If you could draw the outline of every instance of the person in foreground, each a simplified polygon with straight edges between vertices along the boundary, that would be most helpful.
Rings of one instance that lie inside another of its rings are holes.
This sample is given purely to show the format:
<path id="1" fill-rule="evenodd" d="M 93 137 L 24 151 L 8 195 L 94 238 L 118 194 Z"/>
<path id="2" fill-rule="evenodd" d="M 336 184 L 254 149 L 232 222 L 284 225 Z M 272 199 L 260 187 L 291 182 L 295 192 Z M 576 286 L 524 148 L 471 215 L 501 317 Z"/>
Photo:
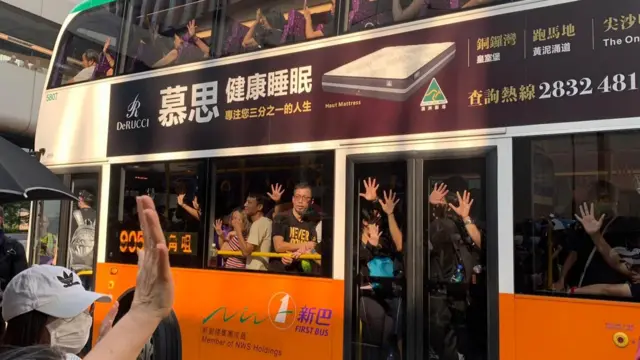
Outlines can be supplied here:
<path id="1" fill-rule="evenodd" d="M 34 349 L 25 349 L 34 345 L 48 345 L 63 352 L 67 360 L 78 359 L 75 355 L 83 348 L 88 339 L 92 322 L 91 316 L 85 311 L 95 301 L 108 301 L 109 297 L 84 290 L 76 274 L 63 268 L 47 265 L 31 267 L 9 282 L 3 301 L 3 314 L 10 322 L 2 344 L 14 347 L 0 349 L 0 359 L 8 353 L 13 353 L 16 360 L 34 359 Z M 111 329 L 117 309 L 117 301 L 102 324 L 97 344 L 83 359 L 88 360 L 121 360 L 135 359 L 162 319 L 168 315 L 172 307 L 174 296 L 173 282 L 169 264 L 168 251 L 157 213 L 151 198 L 144 196 L 137 199 L 138 216 L 146 239 L 144 249 L 139 252 L 138 270 L 134 300 L 128 313 Z M 17 318 L 29 316 L 29 321 L 18 323 Z M 24 349 L 24 356 L 20 355 L 20 348 Z"/>
<path id="2" fill-rule="evenodd" d="M 174 285 L 170 268 L 168 250 L 165 239 L 153 201 L 149 196 L 137 197 L 137 210 L 142 230 L 145 235 L 144 249 L 138 253 L 138 272 L 136 282 L 136 289 L 130 311 L 103 337 L 83 360 L 135 360 L 138 355 L 161 321 L 170 313 L 174 299 Z"/>

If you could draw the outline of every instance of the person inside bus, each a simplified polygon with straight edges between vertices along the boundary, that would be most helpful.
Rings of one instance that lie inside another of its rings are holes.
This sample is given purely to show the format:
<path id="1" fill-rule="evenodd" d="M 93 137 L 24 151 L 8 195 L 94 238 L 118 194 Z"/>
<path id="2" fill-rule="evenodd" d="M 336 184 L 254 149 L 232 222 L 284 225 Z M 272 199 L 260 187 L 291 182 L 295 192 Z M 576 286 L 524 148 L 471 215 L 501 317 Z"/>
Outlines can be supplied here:
<path id="1" fill-rule="evenodd" d="M 358 195 L 363 198 L 361 213 L 361 238 L 358 244 L 359 248 L 359 309 L 360 319 L 363 324 L 363 340 L 366 344 L 376 346 L 376 349 L 369 346 L 363 348 L 363 358 L 368 359 L 386 358 L 396 355 L 402 358 L 402 320 L 404 316 L 402 302 L 402 286 L 393 280 L 402 270 L 403 236 L 394 214 L 395 207 L 399 201 L 393 191 L 383 192 L 383 199 L 378 198 L 377 191 L 379 186 L 374 178 L 363 180 L 365 192 Z M 386 282 L 380 278 L 390 278 Z M 384 233 L 380 228 L 387 229 Z M 387 230 L 389 235 L 384 235 Z M 383 212 L 386 216 L 382 218 Z"/>
<path id="2" fill-rule="evenodd" d="M 87 81 L 92 79 L 97 64 L 100 58 L 100 54 L 96 51 L 92 49 L 88 49 L 82 56 L 82 63 L 83 69 L 73 78 L 67 83 L 70 84 L 80 82 Z"/>
<path id="3" fill-rule="evenodd" d="M 238 237 L 240 250 L 247 259 L 246 266 L 247 269 L 261 271 L 267 271 L 268 267 L 268 259 L 264 257 L 255 257 L 250 254 L 254 252 L 270 252 L 272 247 L 272 221 L 264 215 L 265 212 L 266 200 L 264 196 L 259 194 L 249 194 L 246 199 L 244 206 L 244 212 L 251 222 L 247 238 L 240 233 L 241 227 L 240 223 L 232 221 L 232 226 Z"/>
<path id="4" fill-rule="evenodd" d="M 242 47 L 251 49 L 256 48 L 271 48 L 279 46 L 282 42 L 282 37 L 286 21 L 284 15 L 280 11 L 273 9 L 267 10 L 263 13 L 259 7 L 256 12 L 256 18 L 245 35 L 242 43 Z"/>
<path id="5" fill-rule="evenodd" d="M 331 7 L 326 19 L 325 23 L 320 24 L 314 29 L 313 22 L 309 8 L 305 6 L 303 13 L 305 20 L 305 36 L 307 40 L 315 39 L 316 38 L 333 36 L 335 33 L 335 0 L 331 0 Z"/>
<path id="6" fill-rule="evenodd" d="M 175 190 L 177 203 L 177 207 L 174 216 L 178 221 L 172 224 L 176 230 L 187 231 L 198 231 L 200 224 L 201 211 L 196 194 L 190 195 L 188 189 L 186 182 L 181 180 L 176 183 Z"/>
<path id="7" fill-rule="evenodd" d="M 412 0 L 408 1 L 396 0 L 392 0 L 392 13 L 394 22 L 402 22 L 412 20 L 421 17 L 425 16 L 429 0 Z"/>
<path id="8" fill-rule="evenodd" d="M 220 242 L 219 246 L 221 250 L 232 251 L 238 251 L 243 252 L 243 247 L 241 247 L 240 238 L 244 243 L 246 248 L 246 242 L 245 240 L 249 234 L 249 231 L 252 224 L 250 223 L 246 214 L 242 208 L 238 208 L 233 211 L 230 216 L 233 230 L 226 233 L 223 230 L 223 220 L 218 218 L 215 222 L 215 230 Z M 225 259 L 223 267 L 227 269 L 246 269 L 247 258 L 243 253 L 243 257 L 231 256 Z"/>
<path id="9" fill-rule="evenodd" d="M 94 75 L 96 78 L 100 78 L 113 76 L 114 72 L 115 64 L 115 58 L 108 52 L 110 44 L 112 38 L 108 37 L 103 47 L 101 56 L 99 61 L 96 66 Z"/>
<path id="10" fill-rule="evenodd" d="M 462 5 L 461 8 L 466 9 L 475 7 L 479 6 L 488 5 L 496 1 L 494 0 L 469 0 L 466 4 Z"/>
<path id="11" fill-rule="evenodd" d="M 618 283 L 598 283 L 570 289 L 570 293 L 621 297 L 632 298 L 636 301 L 640 300 L 640 222 L 638 218 L 618 216 L 613 220 L 606 221 L 608 209 L 601 207 L 597 210 L 594 204 L 583 203 L 579 208 L 579 214 L 574 215 L 580 223 L 584 231 L 593 243 L 595 249 L 604 260 L 608 266 L 622 276 Z M 609 224 L 609 231 L 606 230 Z"/>
<path id="12" fill-rule="evenodd" d="M 431 334 L 431 347 L 442 360 L 458 359 L 460 353 L 470 360 L 487 353 L 481 349 L 482 343 L 486 343 L 486 332 L 482 330 L 486 326 L 481 313 L 486 312 L 486 292 L 481 291 L 484 285 L 482 267 L 484 260 L 484 235 L 470 216 L 473 202 L 465 180 L 457 175 L 435 185 L 429 197 L 429 203 L 435 207 L 435 219 L 430 223 L 429 232 L 430 249 L 429 253 L 430 265 L 428 276 L 430 283 L 435 284 L 435 290 L 445 289 L 444 293 L 430 289 L 430 301 L 429 305 Z M 449 196 L 449 190 L 456 191 L 456 196 Z M 469 329 L 476 329 L 477 333 L 470 333 Z"/>
<path id="13" fill-rule="evenodd" d="M 616 284 L 624 282 L 626 278 L 621 274 L 609 266 L 605 258 L 600 254 L 582 225 L 578 225 L 568 241 L 569 253 L 563 265 L 559 279 L 554 285 L 555 290 L 562 290 L 575 287 L 579 288 L 596 284 Z M 625 241 L 627 220 L 623 217 L 618 216 L 617 206 L 618 202 L 618 190 L 608 181 L 600 180 L 590 185 L 587 197 L 594 200 L 598 216 L 604 215 L 602 231 L 603 236 L 610 247 L 625 246 Z"/>
<path id="14" fill-rule="evenodd" d="M 311 186 L 305 183 L 299 183 L 294 188 L 292 202 L 294 207 L 290 210 L 279 214 L 274 218 L 272 231 L 273 237 L 273 244 L 274 250 L 278 253 L 286 253 L 290 255 L 279 259 L 273 259 L 270 263 L 270 269 L 274 271 L 283 272 L 293 272 L 319 274 L 321 270 L 319 261 L 303 259 L 298 258 L 304 254 L 316 254 L 319 249 L 316 249 L 318 242 L 316 230 L 317 222 L 309 208 L 313 201 Z"/>
<path id="15" fill-rule="evenodd" d="M 94 198 L 93 194 L 86 190 L 80 190 L 78 196 L 77 209 L 73 210 L 73 219 L 71 231 L 72 236 L 69 245 L 69 257 L 70 267 L 76 271 L 84 270 L 93 268 L 95 241 L 95 226 L 97 218 L 97 213 L 94 208 Z"/>
<path id="16" fill-rule="evenodd" d="M 47 216 L 43 215 L 40 218 L 38 238 L 40 239 L 39 248 L 39 264 L 45 264 L 56 265 L 57 260 L 58 244 L 58 239 L 56 235 L 48 231 L 49 225 L 49 220 Z"/>
<path id="17" fill-rule="evenodd" d="M 154 68 L 158 68 L 170 65 L 183 64 L 203 59 L 209 57 L 210 51 L 210 47 L 196 35 L 196 25 L 195 20 L 191 20 L 187 25 L 186 30 L 177 31 L 174 35 L 174 46 L 172 50 L 161 59 L 156 62 L 152 67 Z"/>

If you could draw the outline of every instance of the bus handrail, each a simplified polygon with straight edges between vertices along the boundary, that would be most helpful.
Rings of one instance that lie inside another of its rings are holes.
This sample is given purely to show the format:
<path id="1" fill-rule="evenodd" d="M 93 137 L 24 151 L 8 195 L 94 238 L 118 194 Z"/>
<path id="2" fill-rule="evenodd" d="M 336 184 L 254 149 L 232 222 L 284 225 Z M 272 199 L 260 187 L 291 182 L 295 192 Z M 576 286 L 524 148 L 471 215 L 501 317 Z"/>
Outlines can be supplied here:
<path id="1" fill-rule="evenodd" d="M 251 256 L 257 257 L 278 258 L 290 257 L 292 255 L 289 253 L 284 253 L 262 252 L 252 252 Z M 241 251 L 220 250 L 215 253 L 219 256 L 232 257 L 244 257 Z M 302 254 L 298 259 L 313 260 L 321 260 L 322 256 L 319 254 Z"/>

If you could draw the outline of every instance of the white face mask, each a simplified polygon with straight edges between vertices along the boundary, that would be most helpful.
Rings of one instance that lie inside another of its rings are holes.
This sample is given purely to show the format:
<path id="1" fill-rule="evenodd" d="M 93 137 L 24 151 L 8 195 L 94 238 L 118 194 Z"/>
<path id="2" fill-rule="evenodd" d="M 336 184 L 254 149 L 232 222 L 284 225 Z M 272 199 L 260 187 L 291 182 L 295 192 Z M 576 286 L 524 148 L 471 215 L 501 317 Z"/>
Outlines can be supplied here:
<path id="1" fill-rule="evenodd" d="M 82 350 L 86 344 L 90 336 L 92 321 L 92 317 L 88 313 L 84 312 L 75 317 L 67 319 L 58 319 L 50 323 L 46 326 L 51 336 L 50 343 L 52 347 L 56 347 L 65 352 L 76 354 Z"/>

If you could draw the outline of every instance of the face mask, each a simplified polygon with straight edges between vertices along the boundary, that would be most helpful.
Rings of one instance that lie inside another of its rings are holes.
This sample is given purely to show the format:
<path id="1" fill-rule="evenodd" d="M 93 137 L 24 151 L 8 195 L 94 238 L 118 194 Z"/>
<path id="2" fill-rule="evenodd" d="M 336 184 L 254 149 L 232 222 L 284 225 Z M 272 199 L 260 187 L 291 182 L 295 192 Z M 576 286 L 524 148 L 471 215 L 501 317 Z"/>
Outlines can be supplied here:
<path id="1" fill-rule="evenodd" d="M 73 318 L 67 319 L 57 319 L 46 326 L 51 336 L 50 342 L 52 347 L 56 347 L 65 352 L 76 354 L 82 350 L 88 341 L 91 329 L 92 322 L 92 318 L 88 313 L 84 312 Z"/>

